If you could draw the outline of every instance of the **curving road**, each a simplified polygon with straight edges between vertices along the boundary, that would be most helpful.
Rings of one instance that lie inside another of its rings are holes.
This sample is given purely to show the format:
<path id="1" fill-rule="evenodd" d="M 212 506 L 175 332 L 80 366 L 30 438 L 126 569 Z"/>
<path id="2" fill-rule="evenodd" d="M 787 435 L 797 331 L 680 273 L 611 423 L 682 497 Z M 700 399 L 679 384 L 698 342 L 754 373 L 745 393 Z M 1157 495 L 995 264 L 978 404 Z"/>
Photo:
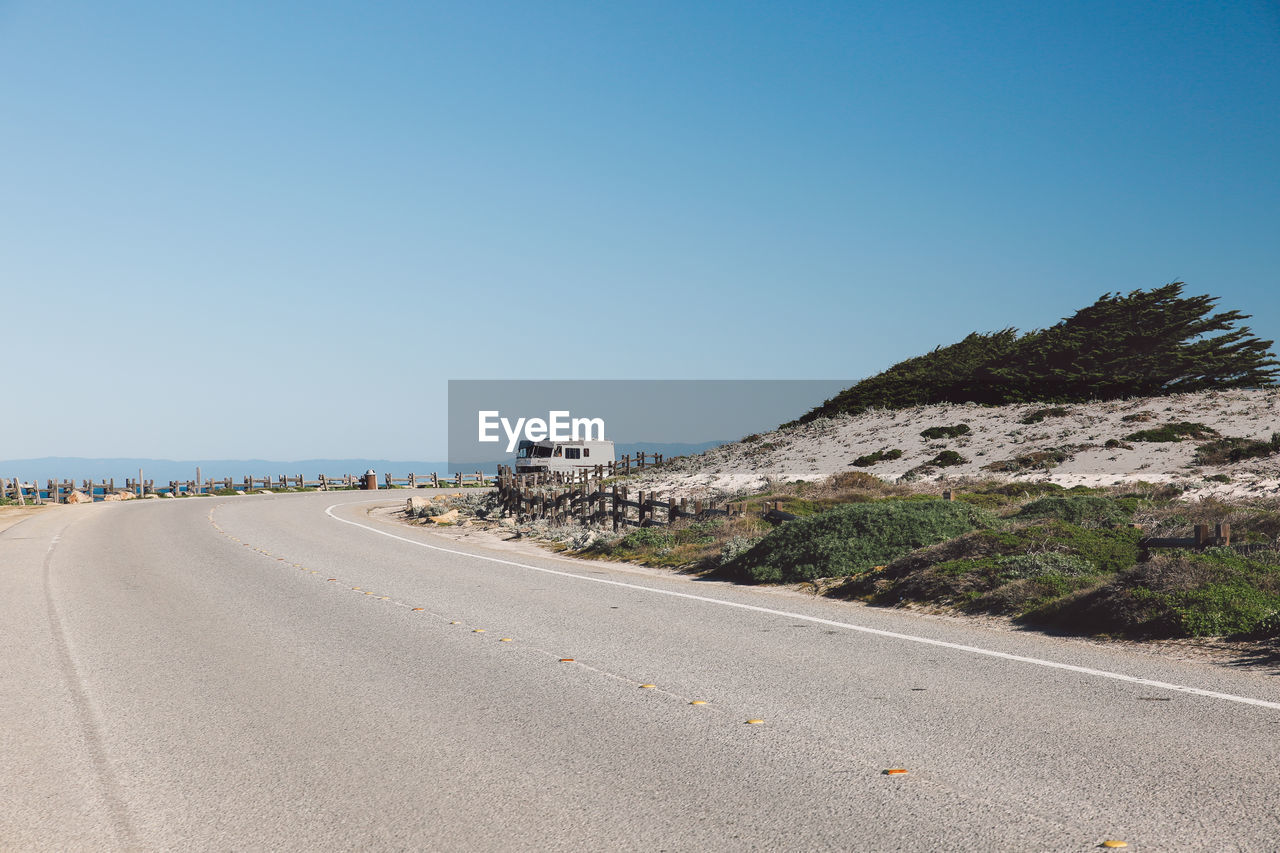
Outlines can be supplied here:
<path id="1" fill-rule="evenodd" d="M 1265 850 L 1280 838 L 1280 682 L 1269 669 L 1182 662 L 1127 650 L 619 567 L 486 550 L 371 517 L 364 492 L 77 505 L 48 511 L 0 532 L 0 639 L 6 651 L 0 667 L 0 848 L 7 850 L 580 850 L 1087 850 L 1117 838 L 1136 850 Z"/>

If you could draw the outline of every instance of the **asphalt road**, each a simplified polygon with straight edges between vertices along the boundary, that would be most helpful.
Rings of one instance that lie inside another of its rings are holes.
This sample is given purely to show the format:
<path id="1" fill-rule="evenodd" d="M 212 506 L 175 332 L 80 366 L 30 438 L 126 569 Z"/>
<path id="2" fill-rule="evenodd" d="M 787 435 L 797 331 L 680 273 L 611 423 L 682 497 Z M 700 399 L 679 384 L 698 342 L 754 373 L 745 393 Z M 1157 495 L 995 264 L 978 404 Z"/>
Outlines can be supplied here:
<path id="1" fill-rule="evenodd" d="M 369 494 L 333 493 L 137 502 L 59 508 L 0 531 L 0 766 L 0 847 L 7 850 L 614 850 L 1089 850 L 1117 838 L 1136 850 L 1275 850 L 1280 844 L 1280 682 L 1270 669 L 1182 662 L 1129 650 L 624 568 L 490 550 L 367 517 Z"/>

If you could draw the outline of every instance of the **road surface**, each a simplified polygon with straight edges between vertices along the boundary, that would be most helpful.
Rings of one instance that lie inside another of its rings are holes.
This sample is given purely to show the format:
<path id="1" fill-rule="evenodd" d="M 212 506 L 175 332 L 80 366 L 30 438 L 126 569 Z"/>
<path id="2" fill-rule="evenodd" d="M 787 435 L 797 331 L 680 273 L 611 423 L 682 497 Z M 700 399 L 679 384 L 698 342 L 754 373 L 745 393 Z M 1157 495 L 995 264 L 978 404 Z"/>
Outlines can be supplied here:
<path id="1" fill-rule="evenodd" d="M 1 637 L 0 848 L 7 850 L 1089 850 L 1119 839 L 1135 850 L 1271 850 L 1280 842 L 1280 684 L 1270 668 L 1183 662 L 1136 651 L 633 569 L 486 549 L 368 516 L 370 494 L 353 492 L 152 501 L 57 508 L 0 531 Z"/>

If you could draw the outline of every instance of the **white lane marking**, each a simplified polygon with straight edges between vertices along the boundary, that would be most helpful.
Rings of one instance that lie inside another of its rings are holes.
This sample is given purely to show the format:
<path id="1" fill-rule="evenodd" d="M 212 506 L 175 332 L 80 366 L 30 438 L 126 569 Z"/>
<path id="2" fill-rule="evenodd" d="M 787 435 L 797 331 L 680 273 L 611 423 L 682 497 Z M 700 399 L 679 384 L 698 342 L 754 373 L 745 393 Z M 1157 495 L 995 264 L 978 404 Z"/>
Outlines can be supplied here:
<path id="1" fill-rule="evenodd" d="M 359 503 L 384 502 L 385 498 L 377 501 L 357 501 L 335 504 L 326 508 L 325 514 L 337 521 L 351 525 L 416 546 L 451 554 L 577 580 L 621 587 L 649 593 L 703 602 L 716 605 L 800 620 L 862 633 L 949 649 L 1124 682 L 1271 709 L 1280 710 L 1280 703 L 1171 683 L 1114 672 L 1003 652 L 832 620 L 808 615 L 688 593 L 649 587 L 617 580 L 586 576 L 442 547 L 401 536 L 337 516 L 332 512 L 336 507 Z"/>

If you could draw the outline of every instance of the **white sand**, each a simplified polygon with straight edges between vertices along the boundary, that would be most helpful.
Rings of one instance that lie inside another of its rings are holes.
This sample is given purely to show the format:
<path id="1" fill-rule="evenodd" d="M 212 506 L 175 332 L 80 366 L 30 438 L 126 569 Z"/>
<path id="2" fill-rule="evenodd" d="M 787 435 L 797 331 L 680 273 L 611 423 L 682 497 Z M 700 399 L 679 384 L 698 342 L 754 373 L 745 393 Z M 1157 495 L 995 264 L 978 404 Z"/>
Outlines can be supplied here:
<path id="1" fill-rule="evenodd" d="M 1103 447 L 1104 442 L 1172 422 L 1193 421 L 1217 430 L 1222 436 L 1265 440 L 1280 429 L 1280 390 L 1212 392 L 1064 406 L 1070 413 L 1027 426 L 1018 422 L 1029 413 L 1050 404 L 986 407 L 973 404 L 928 406 L 899 410 L 878 410 L 854 417 L 845 416 L 761 435 L 757 441 L 720 446 L 698 456 L 675 460 L 638 478 L 643 486 L 676 496 L 701 497 L 759 489 L 771 481 L 818 480 L 843 471 L 865 471 L 892 482 L 947 448 L 961 454 L 968 462 L 922 474 L 919 481 L 971 478 L 1047 481 L 1065 485 L 1105 486 L 1140 480 L 1156 483 L 1176 482 L 1197 495 L 1262 496 L 1280 494 L 1280 454 L 1219 466 L 1195 466 L 1193 459 L 1199 440 L 1164 443 L 1130 442 L 1132 449 Z M 1071 457 L 1052 469 L 998 474 L 982 466 L 1036 451 L 1071 447 Z M 950 426 L 966 423 L 973 432 L 959 438 L 928 441 L 919 433 L 930 426 Z M 902 458 L 861 468 L 851 465 L 858 456 L 895 448 L 903 450 Z M 1150 421 L 1122 421 L 1122 417 L 1150 413 Z M 1206 477 L 1227 474 L 1231 483 L 1208 482 Z"/>

